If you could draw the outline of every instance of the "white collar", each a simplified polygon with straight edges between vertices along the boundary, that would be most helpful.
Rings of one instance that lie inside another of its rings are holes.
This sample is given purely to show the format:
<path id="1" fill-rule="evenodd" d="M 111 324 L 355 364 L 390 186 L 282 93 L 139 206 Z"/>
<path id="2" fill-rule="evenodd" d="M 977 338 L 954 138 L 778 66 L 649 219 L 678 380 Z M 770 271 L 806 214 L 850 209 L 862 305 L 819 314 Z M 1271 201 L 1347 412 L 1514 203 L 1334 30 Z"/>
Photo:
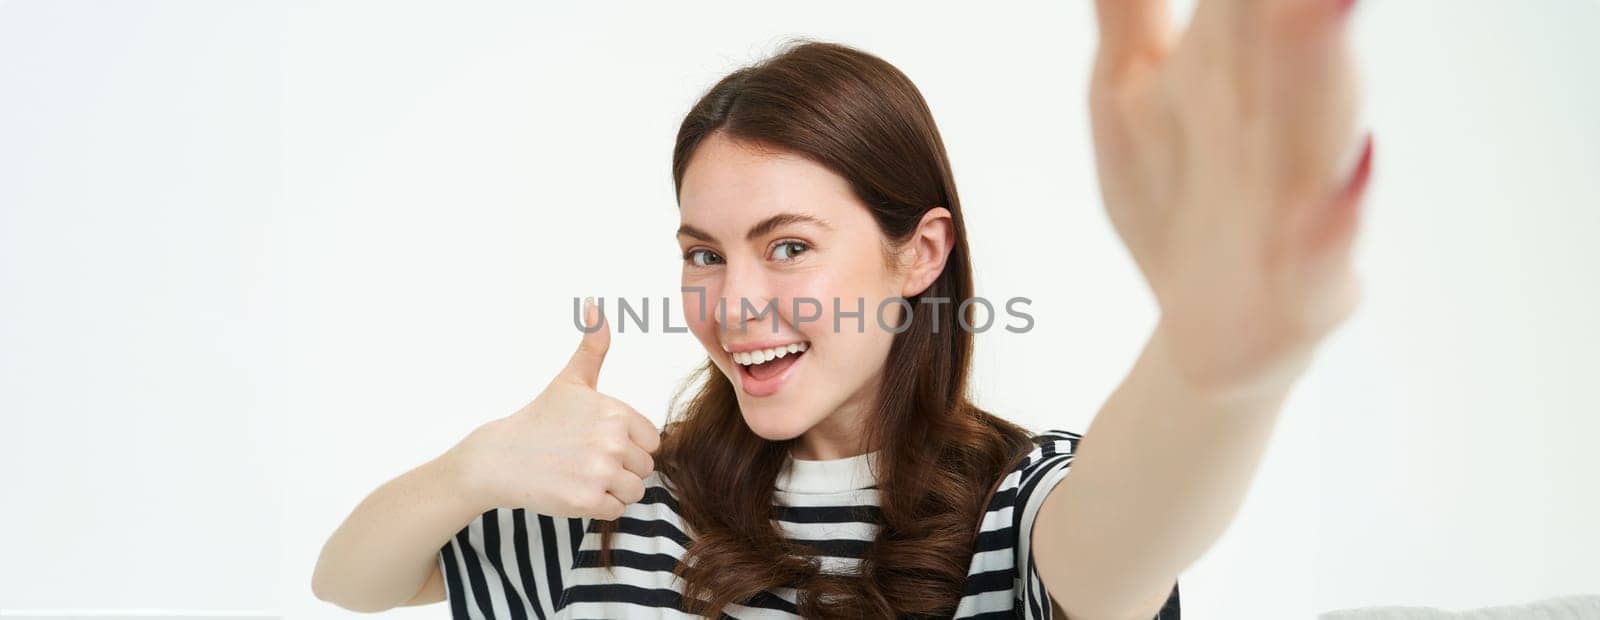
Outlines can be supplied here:
<path id="1" fill-rule="evenodd" d="M 842 492 L 869 488 L 876 483 L 870 466 L 876 462 L 881 451 L 874 451 L 856 456 L 826 460 L 808 460 L 796 459 L 786 453 L 785 463 L 776 481 L 777 490 L 792 493 L 820 494 Z"/>

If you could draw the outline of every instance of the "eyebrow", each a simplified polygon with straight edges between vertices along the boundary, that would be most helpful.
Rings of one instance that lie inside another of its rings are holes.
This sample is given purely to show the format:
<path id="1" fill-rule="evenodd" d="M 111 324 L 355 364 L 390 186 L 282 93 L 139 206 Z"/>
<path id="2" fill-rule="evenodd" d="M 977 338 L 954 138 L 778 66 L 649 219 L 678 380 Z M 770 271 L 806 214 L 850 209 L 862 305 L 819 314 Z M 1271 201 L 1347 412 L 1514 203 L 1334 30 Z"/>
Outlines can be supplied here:
<path id="1" fill-rule="evenodd" d="M 752 241 L 781 227 L 787 225 L 807 223 L 816 225 L 832 231 L 832 226 L 822 219 L 810 215 L 798 213 L 781 213 L 769 217 L 751 227 L 745 235 L 746 240 Z M 683 236 L 689 236 L 704 241 L 715 241 L 714 237 L 708 233 L 686 224 L 679 227 L 676 235 Z"/>

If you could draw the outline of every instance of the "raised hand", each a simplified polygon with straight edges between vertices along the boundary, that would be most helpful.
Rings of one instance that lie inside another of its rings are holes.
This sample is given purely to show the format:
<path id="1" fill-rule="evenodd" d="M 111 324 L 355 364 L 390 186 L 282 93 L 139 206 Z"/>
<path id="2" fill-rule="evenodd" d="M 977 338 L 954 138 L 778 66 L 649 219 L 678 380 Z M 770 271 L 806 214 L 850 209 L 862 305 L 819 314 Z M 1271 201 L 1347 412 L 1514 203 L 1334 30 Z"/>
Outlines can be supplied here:
<path id="1" fill-rule="evenodd" d="M 1352 0 L 1201 0 L 1186 31 L 1174 30 L 1165 0 L 1096 0 L 1101 39 L 1090 89 L 1091 113 L 1100 183 L 1110 219 L 1147 279 L 1160 306 L 1166 343 L 1180 372 L 1197 385 L 1222 389 L 1241 388 L 1297 372 L 1313 346 L 1352 311 L 1359 298 L 1358 281 L 1349 260 L 1371 162 L 1371 136 L 1358 128 L 1359 88 L 1346 38 Z"/>
<path id="2" fill-rule="evenodd" d="M 644 495 L 644 480 L 655 469 L 652 455 L 659 447 L 659 432 L 650 420 L 623 402 L 598 392 L 595 385 L 610 343 L 609 324 L 591 301 L 585 308 L 585 326 L 595 330 L 585 334 L 568 364 L 535 399 L 510 416 L 489 422 L 471 433 L 450 451 L 474 501 L 485 510 L 497 507 L 521 507 L 552 516 L 616 519 L 627 505 L 639 501 Z"/>

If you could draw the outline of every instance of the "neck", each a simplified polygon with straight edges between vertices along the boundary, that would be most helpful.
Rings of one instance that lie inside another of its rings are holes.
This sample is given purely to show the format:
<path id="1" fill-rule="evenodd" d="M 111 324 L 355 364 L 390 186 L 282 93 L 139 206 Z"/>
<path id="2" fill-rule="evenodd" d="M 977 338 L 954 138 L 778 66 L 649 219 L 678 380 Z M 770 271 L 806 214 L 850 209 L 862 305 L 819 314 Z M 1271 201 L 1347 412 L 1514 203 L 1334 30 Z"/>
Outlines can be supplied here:
<path id="1" fill-rule="evenodd" d="M 868 446 L 865 441 L 865 430 L 866 408 L 852 402 L 834 412 L 793 441 L 790 446 L 790 454 L 794 459 L 811 460 L 831 460 L 857 456 L 875 450 L 878 446 Z"/>
<path id="2" fill-rule="evenodd" d="M 881 370 L 850 396 L 830 414 L 793 441 L 790 446 L 790 457 L 805 460 L 831 460 L 855 456 L 875 450 L 881 446 L 870 446 L 865 443 L 866 420 L 876 402 L 883 376 Z"/>

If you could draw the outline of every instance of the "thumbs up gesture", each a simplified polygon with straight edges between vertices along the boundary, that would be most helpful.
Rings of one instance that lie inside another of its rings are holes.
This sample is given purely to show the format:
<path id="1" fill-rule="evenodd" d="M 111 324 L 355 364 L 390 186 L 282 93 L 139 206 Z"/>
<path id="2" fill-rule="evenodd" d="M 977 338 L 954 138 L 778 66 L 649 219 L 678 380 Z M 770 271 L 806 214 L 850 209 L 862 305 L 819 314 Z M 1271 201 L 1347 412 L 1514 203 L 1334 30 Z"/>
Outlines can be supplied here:
<path id="1" fill-rule="evenodd" d="M 610 343 L 609 325 L 592 300 L 586 300 L 584 321 L 587 331 L 568 363 L 535 399 L 509 416 L 492 421 L 476 429 L 449 451 L 466 485 L 466 493 L 483 511 L 498 507 L 520 507 L 551 516 L 617 519 L 627 504 L 639 501 L 644 495 L 644 481 L 654 470 L 653 454 L 659 447 L 659 432 L 650 420 L 628 405 L 596 390 L 598 376 Z"/>

